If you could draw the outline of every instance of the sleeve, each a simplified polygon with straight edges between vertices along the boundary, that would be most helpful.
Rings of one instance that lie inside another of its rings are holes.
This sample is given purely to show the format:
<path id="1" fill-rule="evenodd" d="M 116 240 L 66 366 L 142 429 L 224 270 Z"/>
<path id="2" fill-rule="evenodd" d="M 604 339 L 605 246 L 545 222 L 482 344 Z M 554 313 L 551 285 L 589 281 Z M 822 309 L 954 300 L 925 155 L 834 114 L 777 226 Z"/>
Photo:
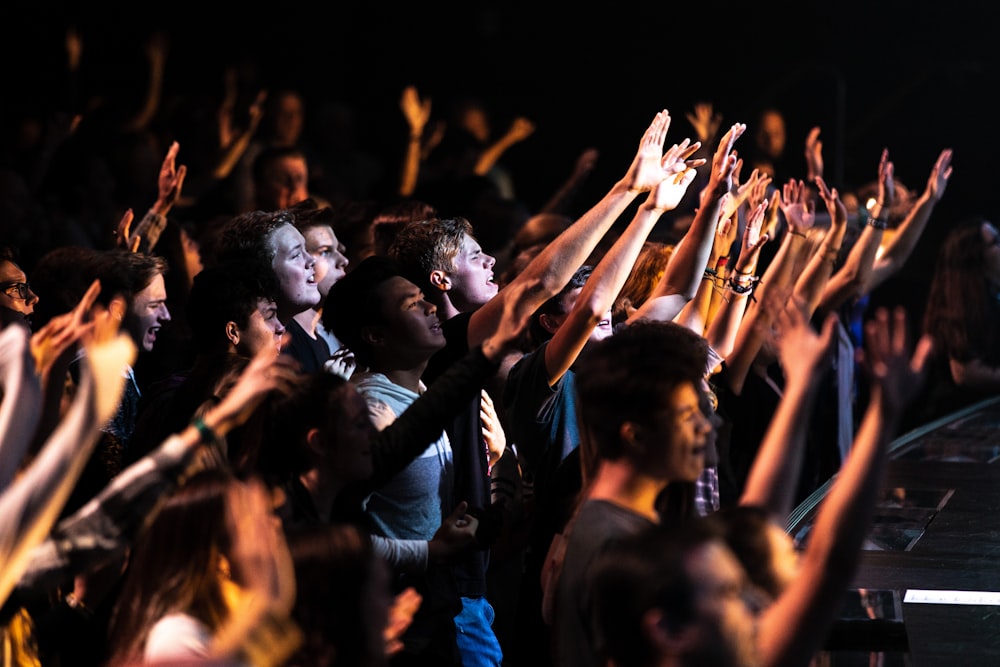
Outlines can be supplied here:
<path id="1" fill-rule="evenodd" d="M 386 561 L 394 571 L 399 571 L 419 573 L 425 571 L 428 563 L 428 542 L 424 540 L 414 540 L 389 538 L 373 534 L 371 537 L 375 553 Z"/>

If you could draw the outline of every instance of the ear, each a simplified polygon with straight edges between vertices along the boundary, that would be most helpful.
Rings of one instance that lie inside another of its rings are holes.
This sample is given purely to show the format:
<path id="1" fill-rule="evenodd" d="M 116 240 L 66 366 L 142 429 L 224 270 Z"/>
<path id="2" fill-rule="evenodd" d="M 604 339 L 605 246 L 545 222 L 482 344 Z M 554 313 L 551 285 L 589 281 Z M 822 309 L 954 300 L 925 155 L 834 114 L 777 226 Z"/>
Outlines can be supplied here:
<path id="1" fill-rule="evenodd" d="M 644 451 L 643 436 L 643 430 L 636 422 L 626 421 L 621 424 L 619 431 L 619 436 L 623 444 L 623 450 L 629 454 L 640 453 Z"/>
<path id="2" fill-rule="evenodd" d="M 113 318 L 121 323 L 127 312 L 127 306 L 124 299 L 120 298 L 114 298 L 110 300 L 108 307 L 108 311 Z"/>
<path id="3" fill-rule="evenodd" d="M 441 291 L 447 291 L 451 289 L 452 284 L 446 271 L 442 270 L 433 270 L 430 274 L 430 282 L 433 287 Z"/>
<path id="4" fill-rule="evenodd" d="M 660 609 L 653 608 L 648 610 L 643 614 L 641 622 L 641 631 L 655 651 L 659 659 L 668 656 L 675 656 L 684 654 L 695 640 L 696 628 L 693 624 L 687 624 L 679 628 L 671 628 L 667 619 Z"/>
<path id="5" fill-rule="evenodd" d="M 538 321 L 540 326 L 548 332 L 554 334 L 558 328 L 559 324 L 556 318 L 548 313 L 540 314 Z"/>
<path id="6" fill-rule="evenodd" d="M 380 327 L 374 326 L 364 326 L 361 331 L 361 337 L 364 342 L 371 346 L 376 347 L 382 344 L 385 339 Z"/>
<path id="7" fill-rule="evenodd" d="M 226 336 L 234 346 L 239 344 L 240 340 L 240 330 L 237 324 L 232 321 L 227 321 L 225 329 L 225 334 Z"/>
<path id="8" fill-rule="evenodd" d="M 321 458 L 325 452 L 325 439 L 319 428 L 310 428 L 306 434 L 306 443 L 313 456 L 317 458 Z"/>

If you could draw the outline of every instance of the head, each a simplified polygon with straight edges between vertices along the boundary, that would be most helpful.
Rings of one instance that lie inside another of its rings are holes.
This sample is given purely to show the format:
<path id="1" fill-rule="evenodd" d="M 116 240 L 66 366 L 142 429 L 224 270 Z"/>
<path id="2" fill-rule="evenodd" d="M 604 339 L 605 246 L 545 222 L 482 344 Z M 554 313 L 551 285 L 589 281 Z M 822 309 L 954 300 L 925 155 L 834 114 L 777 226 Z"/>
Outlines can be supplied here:
<path id="1" fill-rule="evenodd" d="M 687 665 L 693 667 L 751 667 L 758 664 L 755 633 L 754 609 L 745 599 L 745 574 L 711 520 L 697 517 L 665 525 L 659 525 L 617 542 L 599 555 L 593 569 L 593 628 L 599 653 L 620 667 L 651 667 L 661 664 Z"/>
<path id="2" fill-rule="evenodd" d="M 613 323 L 618 324 L 626 320 L 630 314 L 630 309 L 637 309 L 643 305 L 664 274 L 669 260 L 673 252 L 674 246 L 666 243 L 651 241 L 646 241 L 643 246 L 630 274 L 618 295 L 613 306 Z"/>
<path id="3" fill-rule="evenodd" d="M 292 212 L 284 210 L 270 212 L 257 211 L 241 214 L 228 221 L 219 233 L 217 253 L 218 260 L 241 259 L 253 260 L 273 271 L 280 287 L 277 301 L 279 317 L 286 324 L 293 316 L 319 305 L 321 297 L 315 278 L 315 260 L 306 250 L 305 239 L 295 226 L 295 218 Z"/>
<path id="4" fill-rule="evenodd" d="M 993 342 L 997 333 L 990 317 L 991 301 L 1000 295 L 1000 234 L 994 224 L 982 217 L 976 216 L 962 221 L 949 231 L 939 249 L 929 288 L 926 309 L 924 313 L 924 332 L 931 334 L 938 349 L 957 359 L 966 359 L 971 355 L 985 355 L 984 360 L 995 362 L 1000 354 Z"/>
<path id="5" fill-rule="evenodd" d="M 373 474 L 372 447 L 377 432 L 368 415 L 367 405 L 355 386 L 336 374 L 317 372 L 307 375 L 286 395 L 269 406 L 266 433 L 259 458 L 261 474 L 274 478 L 275 483 L 283 483 L 286 479 L 312 471 L 321 471 L 321 479 L 334 480 L 339 484 L 366 480 Z"/>
<path id="6" fill-rule="evenodd" d="M 365 259 L 343 279 L 332 287 L 322 314 L 322 322 L 345 345 L 355 354 L 358 365 L 384 371 L 389 363 L 397 367 L 409 368 L 425 362 L 445 344 L 436 306 L 426 300 L 421 289 L 404 276 L 398 264 L 390 258 L 375 255 Z"/>
<path id="7" fill-rule="evenodd" d="M 199 354 L 233 353 L 250 358 L 266 347 L 280 348 L 285 329 L 278 317 L 276 302 L 279 286 L 273 272 L 261 271 L 257 263 L 246 260 L 230 260 L 203 270 L 195 277 L 187 306 L 194 344 Z"/>
<path id="8" fill-rule="evenodd" d="M 575 305 L 585 283 L 593 271 L 593 267 L 586 265 L 576 271 L 562 290 L 542 304 L 533 315 L 530 321 L 530 333 L 533 345 L 537 346 L 550 339 L 555 332 L 560 328 Z M 610 308 L 606 315 L 594 329 L 590 337 L 590 341 L 599 341 L 612 334 Z"/>
<path id="9" fill-rule="evenodd" d="M 116 295 L 125 299 L 126 311 L 123 315 L 122 327 L 132 338 L 140 350 L 151 352 L 156 344 L 157 336 L 162 326 L 172 319 L 167 304 L 167 294 L 165 278 L 168 268 L 166 260 L 159 256 L 119 249 L 103 251 L 98 260 L 96 275 L 90 277 L 100 279 L 102 288 L 99 300 L 105 304 Z"/>
<path id="10" fill-rule="evenodd" d="M 302 135 L 305 120 L 304 101 L 301 95 L 296 91 L 286 89 L 272 93 L 267 97 L 266 110 L 267 130 L 273 143 L 284 146 L 292 146 L 298 143 Z"/>
<path id="11" fill-rule="evenodd" d="M 374 248 L 374 254 L 387 255 L 389 248 L 397 233 L 409 223 L 417 221 L 433 219 L 438 217 L 437 209 L 429 203 L 417 199 L 407 198 L 384 207 L 377 213 L 372 221 Z"/>
<path id="12" fill-rule="evenodd" d="M 786 141 L 786 127 L 785 118 L 781 111 L 775 108 L 766 108 L 758 116 L 757 125 L 754 131 L 754 139 L 759 150 L 768 158 L 775 159 L 783 154 Z"/>
<path id="13" fill-rule="evenodd" d="M 288 208 L 310 197 L 308 188 L 309 172 L 306 156 L 302 150 L 293 146 L 280 146 L 274 145 L 263 149 L 253 161 L 252 172 L 255 205 L 260 209 L 270 211 Z"/>
<path id="14" fill-rule="evenodd" d="M 379 667 L 388 664 L 383 633 L 389 619 L 389 611 L 393 601 L 388 567 L 372 550 L 370 537 L 359 528 L 346 524 L 324 524 L 293 527 L 288 530 L 288 542 L 294 565 L 297 594 L 292 616 L 303 632 L 303 643 L 293 660 L 293 664 Z"/>
<path id="15" fill-rule="evenodd" d="M 706 445 L 713 428 L 703 409 L 704 377 L 708 353 L 707 341 L 684 326 L 671 322 L 640 320 L 599 342 L 591 344 L 580 356 L 575 367 L 581 433 L 599 460 L 626 461 L 642 473 L 667 482 L 696 480 L 703 470 Z"/>
<path id="16" fill-rule="evenodd" d="M 306 250 L 315 260 L 315 280 L 322 299 L 325 299 L 331 286 L 345 275 L 349 262 L 345 254 L 347 249 L 339 240 L 333 229 L 334 210 L 328 206 L 319 207 L 314 200 L 309 199 L 294 207 L 296 227 L 304 237 Z"/>
<path id="17" fill-rule="evenodd" d="M 409 279 L 426 291 L 430 299 L 440 304 L 439 299 L 445 298 L 460 312 L 469 312 L 489 301 L 498 291 L 493 272 L 495 258 L 485 253 L 472 235 L 472 226 L 464 217 L 438 218 L 411 223 L 399 231 L 389 250 L 389 255 L 396 259 Z"/>
<path id="18" fill-rule="evenodd" d="M 11 323 L 18 322 L 31 326 L 31 317 L 40 298 L 32 291 L 26 274 L 17 262 L 17 254 L 11 246 L 0 247 L 0 328 L 4 328 Z"/>
<path id="19" fill-rule="evenodd" d="M 799 569 L 799 554 L 791 537 L 771 519 L 767 511 L 760 507 L 748 505 L 735 505 L 722 508 L 716 515 L 724 532 L 724 539 L 746 572 L 750 584 L 769 602 L 777 599 L 796 577 Z"/>
<path id="20" fill-rule="evenodd" d="M 140 658 L 147 634 L 155 622 L 168 613 L 188 612 L 213 629 L 220 627 L 228 613 L 221 576 L 231 541 L 226 523 L 227 493 L 231 485 L 239 483 L 224 469 L 212 468 L 193 474 L 185 484 L 163 498 L 133 544 L 119 597 L 115 606 L 111 622 L 114 656 L 126 659 Z"/>

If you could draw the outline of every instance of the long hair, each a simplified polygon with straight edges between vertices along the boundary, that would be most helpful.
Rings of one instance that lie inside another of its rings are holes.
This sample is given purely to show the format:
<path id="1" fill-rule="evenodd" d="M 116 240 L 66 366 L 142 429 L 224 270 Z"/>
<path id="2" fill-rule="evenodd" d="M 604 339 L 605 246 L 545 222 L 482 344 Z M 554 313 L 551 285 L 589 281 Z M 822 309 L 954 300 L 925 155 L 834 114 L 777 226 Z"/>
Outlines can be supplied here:
<path id="1" fill-rule="evenodd" d="M 380 595 L 389 596 L 388 576 L 380 577 L 379 568 L 385 567 L 374 552 L 369 536 L 361 529 L 351 524 L 313 524 L 291 527 L 288 531 L 288 545 L 294 564 L 297 588 L 293 617 L 305 635 L 303 645 L 288 664 L 304 667 L 376 667 L 387 664 L 383 635 L 385 618 L 381 618 L 385 610 L 375 610 L 373 603 Z"/>
<path id="2" fill-rule="evenodd" d="M 965 221 L 948 233 L 938 253 L 924 313 L 923 330 L 934 338 L 936 352 L 941 356 L 963 361 L 976 357 L 993 362 L 1000 360 L 995 343 L 998 339 L 997 321 L 986 276 L 985 253 L 986 248 L 981 229 L 985 220 L 977 217 Z"/>
<path id="3" fill-rule="evenodd" d="M 121 592 L 113 610 L 109 628 L 112 664 L 117 665 L 141 661 L 148 632 L 162 617 L 173 613 L 185 613 L 196 618 L 214 631 L 221 626 L 228 614 L 219 571 L 219 556 L 228 552 L 230 543 L 225 520 L 226 492 L 235 479 L 226 469 L 212 468 L 195 473 L 184 485 L 163 500 L 137 539 L 130 555 Z"/>

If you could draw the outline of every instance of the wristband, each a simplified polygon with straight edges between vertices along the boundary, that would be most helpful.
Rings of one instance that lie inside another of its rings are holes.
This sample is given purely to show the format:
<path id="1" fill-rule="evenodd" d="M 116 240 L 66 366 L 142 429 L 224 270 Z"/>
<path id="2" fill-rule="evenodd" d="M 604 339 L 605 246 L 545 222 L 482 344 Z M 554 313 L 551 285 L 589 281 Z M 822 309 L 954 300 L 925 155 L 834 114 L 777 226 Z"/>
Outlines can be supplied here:
<path id="1" fill-rule="evenodd" d="M 202 417 L 195 417 L 189 424 L 198 431 L 200 437 L 200 441 L 205 444 L 212 444 L 217 443 L 221 440 L 217 433 L 203 421 Z"/>
<path id="2" fill-rule="evenodd" d="M 888 219 L 886 218 L 869 217 L 866 224 L 877 229 L 882 230 L 886 230 L 888 223 Z"/>

